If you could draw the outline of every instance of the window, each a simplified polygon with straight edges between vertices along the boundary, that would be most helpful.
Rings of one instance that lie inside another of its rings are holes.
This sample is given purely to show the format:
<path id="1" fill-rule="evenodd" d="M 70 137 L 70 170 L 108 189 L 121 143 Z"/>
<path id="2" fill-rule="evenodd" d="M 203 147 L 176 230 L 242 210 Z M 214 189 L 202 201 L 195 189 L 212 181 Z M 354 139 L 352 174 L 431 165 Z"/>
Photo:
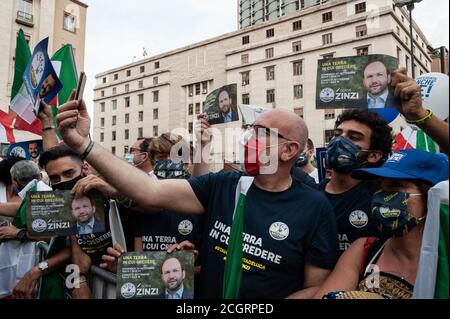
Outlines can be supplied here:
<path id="1" fill-rule="evenodd" d="M 195 114 L 200 114 L 201 112 L 201 105 L 200 103 L 196 103 L 195 108 Z"/>
<path id="2" fill-rule="evenodd" d="M 367 27 L 364 23 L 364 25 L 356 26 L 356 37 L 362 37 L 367 35 Z"/>
<path id="3" fill-rule="evenodd" d="M 107 82 L 107 78 L 105 77 L 102 79 L 102 83 L 105 84 Z"/>
<path id="4" fill-rule="evenodd" d="M 118 74 L 114 74 L 114 80 L 118 80 Z"/>
<path id="5" fill-rule="evenodd" d="M 130 120 L 130 114 L 126 113 L 128 114 L 125 114 L 125 124 L 129 124 Z"/>
<path id="6" fill-rule="evenodd" d="M 402 50 L 398 47 L 397 48 L 397 58 L 400 62 Z"/>
<path id="7" fill-rule="evenodd" d="M 293 62 L 293 75 L 295 76 L 299 76 L 303 74 L 303 60 L 299 61 L 297 61 Z"/>
<path id="8" fill-rule="evenodd" d="M 242 97 L 242 104 L 247 105 L 251 104 L 250 103 L 250 95 L 248 94 L 243 94 Z"/>
<path id="9" fill-rule="evenodd" d="M 145 66 L 140 66 L 140 73 L 144 73 L 145 71 Z"/>
<path id="10" fill-rule="evenodd" d="M 33 11 L 33 7 L 32 0 L 19 0 L 18 5 L 18 12 L 23 13 L 30 15 L 32 15 Z M 31 23 L 32 21 L 32 16 L 31 18 Z"/>
<path id="11" fill-rule="evenodd" d="M 409 56 L 406 55 L 406 68 L 409 73 L 410 64 L 410 60 Z"/>
<path id="12" fill-rule="evenodd" d="M 129 152 L 129 146 L 124 146 L 124 154 L 128 154 Z"/>
<path id="13" fill-rule="evenodd" d="M 143 80 L 140 80 L 138 83 L 138 88 L 141 89 L 143 88 Z"/>
<path id="14" fill-rule="evenodd" d="M 195 95 L 200 95 L 201 93 L 201 85 L 200 83 L 196 83 L 195 86 Z"/>
<path id="15" fill-rule="evenodd" d="M 130 107 L 130 97 L 125 97 L 124 101 L 125 99 L 125 106 L 126 108 Z"/>
<path id="16" fill-rule="evenodd" d="M 325 112 L 324 117 L 325 115 L 325 120 L 334 120 L 335 118 L 335 110 L 333 109 L 326 109 Z"/>
<path id="17" fill-rule="evenodd" d="M 207 94 L 208 92 L 208 83 L 206 82 L 202 82 L 202 92 L 203 94 Z"/>
<path id="18" fill-rule="evenodd" d="M 249 62 L 249 56 L 248 54 L 244 54 L 242 55 L 241 56 L 241 64 L 248 64 Z"/>
<path id="19" fill-rule="evenodd" d="M 154 67 L 155 69 L 159 69 L 160 67 L 160 62 L 158 61 L 154 63 Z"/>
<path id="20" fill-rule="evenodd" d="M 111 149 L 111 153 L 114 155 L 116 155 L 116 147 L 112 147 Z"/>
<path id="21" fill-rule="evenodd" d="M 269 48 L 265 50 L 266 59 L 273 58 L 274 54 L 274 48 Z"/>
<path id="22" fill-rule="evenodd" d="M 143 128 L 138 128 L 138 139 L 142 139 L 144 134 L 143 133 Z"/>
<path id="23" fill-rule="evenodd" d="M 129 77 L 131 76 L 131 70 L 127 70 L 126 72 L 126 76 Z"/>
<path id="24" fill-rule="evenodd" d="M 275 33 L 273 28 L 266 30 L 266 38 L 274 37 Z"/>
<path id="25" fill-rule="evenodd" d="M 330 33 L 322 35 L 323 41 L 323 45 L 331 44 L 333 41 L 332 33 Z"/>
<path id="26" fill-rule="evenodd" d="M 130 90 L 130 88 L 129 84 L 126 84 L 125 87 L 125 91 L 127 94 Z"/>
<path id="27" fill-rule="evenodd" d="M 159 82 L 159 78 L 157 77 L 153 77 L 153 85 L 158 85 Z"/>
<path id="28" fill-rule="evenodd" d="M 365 56 L 369 55 L 369 47 L 364 47 L 360 48 L 357 48 L 357 56 Z"/>
<path id="29" fill-rule="evenodd" d="M 245 45 L 250 43 L 250 36 L 247 35 L 247 36 L 242 37 L 242 44 Z"/>
<path id="30" fill-rule="evenodd" d="M 193 124 L 194 123 L 190 122 L 188 124 L 188 130 L 189 134 L 192 134 L 193 132 Z"/>
<path id="31" fill-rule="evenodd" d="M 158 120 L 159 118 L 159 111 L 158 109 L 154 109 L 153 112 L 153 118 L 154 120 Z"/>
<path id="32" fill-rule="evenodd" d="M 398 26 L 396 26 L 396 32 L 399 37 L 400 35 L 400 27 Z"/>
<path id="33" fill-rule="evenodd" d="M 323 23 L 324 23 L 332 21 L 332 12 L 327 12 L 323 14 L 322 13 L 322 17 Z"/>
<path id="34" fill-rule="evenodd" d="M 188 109 L 188 115 L 193 115 L 194 113 L 194 106 L 193 104 L 189 104 Z"/>
<path id="35" fill-rule="evenodd" d="M 116 141 L 116 131 L 112 131 L 112 141 Z"/>
<path id="36" fill-rule="evenodd" d="M 334 137 L 335 135 L 335 131 L 334 129 L 332 130 L 325 130 L 324 133 L 324 140 L 327 145 Z"/>
<path id="37" fill-rule="evenodd" d="M 117 110 L 117 100 L 112 100 L 112 110 Z"/>
<path id="38" fill-rule="evenodd" d="M 105 112 L 105 103 L 103 102 L 101 103 L 100 104 L 101 111 L 102 113 Z"/>
<path id="39" fill-rule="evenodd" d="M 357 14 L 366 12 L 366 3 L 364 2 L 356 4 L 355 5 L 355 13 Z"/>
<path id="40" fill-rule="evenodd" d="M 74 33 L 75 33 L 76 29 L 76 17 L 73 15 L 67 12 L 64 12 L 64 17 L 63 28 L 67 31 Z"/>
<path id="41" fill-rule="evenodd" d="M 124 138 L 125 140 L 129 140 L 129 129 L 125 129 L 124 134 Z"/>
<path id="42" fill-rule="evenodd" d="M 153 94 L 153 102 L 158 102 L 159 100 L 159 91 L 154 91 Z"/>
<path id="43" fill-rule="evenodd" d="M 267 90 L 266 93 L 266 99 L 267 103 L 274 103 L 275 101 L 275 90 L 271 89 L 273 90 Z"/>
<path id="44" fill-rule="evenodd" d="M 299 117 L 303 119 L 304 117 L 304 109 L 302 108 L 295 108 L 294 111 L 295 114 L 299 116 Z"/>
<path id="45" fill-rule="evenodd" d="M 409 43 L 409 39 L 408 36 L 405 36 L 405 43 L 408 44 Z"/>
<path id="46" fill-rule="evenodd" d="M 143 105 L 144 103 L 144 94 L 139 94 L 138 97 L 138 101 L 139 105 Z"/>
<path id="47" fill-rule="evenodd" d="M 294 99 L 302 99 L 303 97 L 303 85 L 295 85 L 294 88 Z"/>
<path id="48" fill-rule="evenodd" d="M 293 49 L 293 52 L 298 52 L 302 50 L 302 42 L 300 41 L 296 41 L 298 42 L 294 42 L 292 45 Z"/>
<path id="49" fill-rule="evenodd" d="M 326 54 L 322 55 L 323 59 L 332 59 L 334 57 L 334 53 L 329 53 L 331 54 Z"/>
<path id="50" fill-rule="evenodd" d="M 141 122 L 144 120 L 144 112 L 142 111 L 141 110 L 138 114 L 138 121 Z"/>
<path id="51" fill-rule="evenodd" d="M 248 72 L 243 72 L 241 73 L 242 77 L 242 86 L 245 86 L 250 84 L 250 71 L 246 71 Z"/>
<path id="52" fill-rule="evenodd" d="M 401 17 L 402 23 L 406 22 L 405 21 L 403 14 Z"/>
<path id="53" fill-rule="evenodd" d="M 104 133 L 100 133 L 100 142 L 104 142 Z"/>
<path id="54" fill-rule="evenodd" d="M 105 96 L 105 92 L 103 89 L 101 92 L 101 97 L 104 97 Z"/>
<path id="55" fill-rule="evenodd" d="M 298 20 L 298 21 L 293 22 L 293 31 L 297 31 L 302 29 L 302 20 Z"/>
<path id="56" fill-rule="evenodd" d="M 153 126 L 153 136 L 155 136 L 155 137 L 159 135 L 158 132 L 158 126 Z"/>
<path id="57" fill-rule="evenodd" d="M 105 125 L 105 118 L 101 118 L 100 121 L 100 126 L 102 129 Z"/>
<path id="58" fill-rule="evenodd" d="M 117 116 L 113 116 L 112 119 L 112 126 L 115 126 L 117 123 Z"/>
<path id="59" fill-rule="evenodd" d="M 266 77 L 267 81 L 270 81 L 275 80 L 275 67 L 273 66 L 271 66 L 266 68 Z"/>
<path id="60" fill-rule="evenodd" d="M 191 98 L 194 94 L 193 88 L 194 89 L 193 85 L 189 85 L 188 89 L 189 93 L 189 95 Z"/>
<path id="61" fill-rule="evenodd" d="M 117 89 L 115 86 L 112 90 L 112 94 L 114 95 L 117 94 Z"/>

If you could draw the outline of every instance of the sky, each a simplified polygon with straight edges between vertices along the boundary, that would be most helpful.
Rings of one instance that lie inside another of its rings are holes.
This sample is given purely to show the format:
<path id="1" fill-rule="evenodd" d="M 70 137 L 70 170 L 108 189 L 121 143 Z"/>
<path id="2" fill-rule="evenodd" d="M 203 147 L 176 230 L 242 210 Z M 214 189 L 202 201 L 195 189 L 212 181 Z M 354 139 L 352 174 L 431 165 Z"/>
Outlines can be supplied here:
<path id="1" fill-rule="evenodd" d="M 116 67 L 133 62 L 142 57 L 144 47 L 148 54 L 148 57 L 237 30 L 237 0 L 128 0 L 124 1 L 110 0 L 83 0 L 89 5 L 88 12 L 86 38 L 85 71 L 88 77 L 85 95 L 89 112 L 93 116 L 93 91 L 95 84 L 95 75 Z M 413 12 L 414 18 L 428 39 L 434 47 L 444 46 L 449 47 L 449 0 L 422 0 Z"/>

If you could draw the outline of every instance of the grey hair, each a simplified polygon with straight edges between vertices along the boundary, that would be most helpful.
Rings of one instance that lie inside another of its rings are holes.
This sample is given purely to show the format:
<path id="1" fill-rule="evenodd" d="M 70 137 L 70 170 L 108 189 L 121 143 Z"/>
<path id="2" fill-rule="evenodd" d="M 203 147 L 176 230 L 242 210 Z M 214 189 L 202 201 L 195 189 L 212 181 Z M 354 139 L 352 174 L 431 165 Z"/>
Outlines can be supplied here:
<path id="1" fill-rule="evenodd" d="M 40 179 L 41 177 L 41 173 L 38 165 L 32 161 L 21 161 L 12 166 L 11 170 L 10 171 L 12 178 L 24 186 L 28 184 L 30 182 L 35 179 Z"/>

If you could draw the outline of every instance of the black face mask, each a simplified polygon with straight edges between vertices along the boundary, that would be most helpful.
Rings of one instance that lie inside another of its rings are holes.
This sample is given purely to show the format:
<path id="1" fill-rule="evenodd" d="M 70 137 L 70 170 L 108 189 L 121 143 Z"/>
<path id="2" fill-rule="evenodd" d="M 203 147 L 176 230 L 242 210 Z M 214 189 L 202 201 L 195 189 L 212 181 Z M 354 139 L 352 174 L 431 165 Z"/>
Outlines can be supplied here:
<path id="1" fill-rule="evenodd" d="M 348 174 L 359 168 L 361 164 L 358 159 L 359 155 L 363 150 L 357 145 L 348 139 L 341 136 L 337 136 L 330 143 L 327 149 L 327 154 L 326 161 L 327 167 L 333 169 L 339 173 L 344 174 Z"/>
<path id="2" fill-rule="evenodd" d="M 58 190 L 62 191 L 67 190 L 72 190 L 76 183 L 80 180 L 84 178 L 86 176 L 81 175 L 69 181 L 68 181 L 56 184 L 52 184 L 52 188 L 54 191 Z"/>
<path id="3" fill-rule="evenodd" d="M 309 161 L 308 157 L 306 152 L 302 152 L 297 160 L 295 164 L 298 167 L 303 167 L 307 165 Z"/>

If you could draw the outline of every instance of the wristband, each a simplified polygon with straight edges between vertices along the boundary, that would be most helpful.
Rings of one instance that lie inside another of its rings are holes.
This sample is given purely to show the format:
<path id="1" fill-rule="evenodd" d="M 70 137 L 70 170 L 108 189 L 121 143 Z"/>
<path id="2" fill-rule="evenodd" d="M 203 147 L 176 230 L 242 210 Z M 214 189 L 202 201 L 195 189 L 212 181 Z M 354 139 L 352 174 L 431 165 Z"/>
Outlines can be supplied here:
<path id="1" fill-rule="evenodd" d="M 54 126 L 50 126 L 50 127 L 43 128 L 42 131 L 43 132 L 45 132 L 50 131 L 55 129 L 55 127 Z"/>
<path id="2" fill-rule="evenodd" d="M 80 159 L 84 161 L 92 150 L 94 146 L 94 143 L 91 139 L 85 151 L 80 155 Z"/>
<path id="3" fill-rule="evenodd" d="M 428 114 L 424 117 L 423 118 L 418 120 L 414 120 L 410 121 L 411 120 L 407 120 L 405 121 L 409 124 L 417 125 L 418 124 L 423 124 L 432 119 L 434 115 L 432 110 L 431 109 L 427 109 Z"/>

